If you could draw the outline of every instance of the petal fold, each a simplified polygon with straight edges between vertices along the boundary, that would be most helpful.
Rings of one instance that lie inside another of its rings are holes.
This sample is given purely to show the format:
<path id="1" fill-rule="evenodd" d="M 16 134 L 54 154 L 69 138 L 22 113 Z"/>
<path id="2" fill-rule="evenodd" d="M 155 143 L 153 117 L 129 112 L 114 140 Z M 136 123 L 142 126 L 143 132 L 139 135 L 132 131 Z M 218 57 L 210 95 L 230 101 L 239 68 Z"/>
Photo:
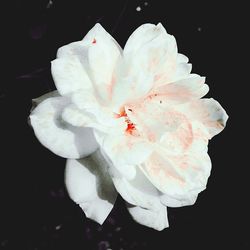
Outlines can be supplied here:
<path id="1" fill-rule="evenodd" d="M 114 204 L 117 197 L 117 193 L 114 187 L 111 179 L 108 173 L 107 166 L 105 162 L 100 156 L 99 150 L 97 151 L 90 156 L 83 159 L 77 160 L 71 159 L 67 161 L 65 173 L 65 181 L 68 192 L 70 196 L 82 209 L 87 217 L 92 219 L 101 224 L 103 223 L 109 214 L 112 209 Z"/>
<path id="2" fill-rule="evenodd" d="M 81 128 L 75 127 L 69 124 L 63 120 L 61 115 L 63 110 L 66 106 L 70 104 L 70 100 L 65 97 L 53 97 L 45 100 L 40 103 L 32 112 L 30 116 L 30 121 L 36 135 L 40 142 L 46 147 L 54 153 L 62 157 L 67 158 L 80 158 L 90 154 L 94 152 L 98 148 L 98 144 L 96 141 L 91 128 Z"/>
<path id="3" fill-rule="evenodd" d="M 169 226 L 167 215 L 167 209 L 165 206 L 161 205 L 160 209 L 156 211 L 152 210 L 145 209 L 138 206 L 132 206 L 128 205 L 128 210 L 132 216 L 134 220 L 138 222 L 138 223 L 148 227 L 152 228 L 156 230 L 161 231 Z"/>

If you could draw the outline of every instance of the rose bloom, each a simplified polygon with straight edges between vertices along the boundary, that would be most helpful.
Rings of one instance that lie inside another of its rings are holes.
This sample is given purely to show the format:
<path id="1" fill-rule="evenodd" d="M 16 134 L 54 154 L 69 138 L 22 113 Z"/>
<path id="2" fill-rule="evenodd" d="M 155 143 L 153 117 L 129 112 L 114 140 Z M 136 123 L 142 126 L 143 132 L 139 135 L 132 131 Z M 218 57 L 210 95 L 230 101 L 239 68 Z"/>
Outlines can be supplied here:
<path id="1" fill-rule="evenodd" d="M 211 162 L 207 152 L 207 141 L 224 129 L 228 116 L 218 102 L 213 99 L 201 99 L 209 90 L 204 77 L 191 73 L 191 67 L 187 57 L 177 52 L 176 39 L 167 33 L 162 25 L 145 24 L 136 29 L 129 38 L 123 50 L 113 38 L 103 28 L 100 24 L 96 24 L 81 41 L 71 43 L 60 48 L 51 66 L 52 74 L 57 90 L 34 100 L 36 106 L 29 117 L 36 136 L 43 145 L 59 156 L 67 158 L 65 180 L 70 197 L 82 208 L 86 216 L 102 224 L 112 209 L 118 193 L 124 198 L 131 216 L 139 223 L 158 230 L 168 227 L 167 207 L 179 207 L 194 204 L 199 193 L 205 189 L 211 168 Z"/>

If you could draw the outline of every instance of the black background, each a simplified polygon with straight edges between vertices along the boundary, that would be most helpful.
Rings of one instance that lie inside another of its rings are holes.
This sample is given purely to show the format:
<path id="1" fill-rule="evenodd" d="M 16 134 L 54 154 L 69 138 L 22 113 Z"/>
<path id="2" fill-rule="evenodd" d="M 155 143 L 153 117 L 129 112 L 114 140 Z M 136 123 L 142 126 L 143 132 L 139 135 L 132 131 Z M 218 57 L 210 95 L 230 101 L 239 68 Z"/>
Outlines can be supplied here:
<path id="1" fill-rule="evenodd" d="M 3 19 L 1 33 L 1 54 L 0 131 L 0 153 L 1 157 L 0 174 L 0 248 L 15 250 L 46 250 L 111 249 L 115 250 L 166 249 L 250 249 L 249 224 L 249 200 L 248 119 L 249 111 L 248 98 L 249 52 L 246 48 L 247 24 L 245 8 L 241 3 L 202 1 L 195 2 L 185 1 L 127 1 L 123 0 L 109 1 L 74 1 L 54 0 L 51 5 L 46 0 L 28 1 L 12 1 L 8 4 L 0 4 Z M 121 197 L 103 227 L 87 219 L 78 206 L 70 200 L 64 186 L 64 168 L 65 160 L 54 155 L 38 142 L 27 122 L 31 106 L 31 99 L 55 89 L 50 73 L 50 61 L 55 58 L 57 49 L 64 44 L 81 39 L 96 22 L 100 22 L 105 28 L 123 46 L 131 32 L 140 25 L 147 22 L 156 23 L 161 22 L 166 28 L 168 32 L 176 37 L 179 51 L 189 57 L 193 67 L 193 72 L 206 76 L 210 91 L 207 96 L 217 99 L 230 115 L 226 129 L 209 143 L 209 151 L 213 164 L 213 168 L 207 189 L 199 195 L 198 200 L 194 206 L 174 209 L 168 209 L 170 228 L 158 232 L 135 223 L 126 210 Z M 135 10 L 140 5 L 141 11 Z"/>

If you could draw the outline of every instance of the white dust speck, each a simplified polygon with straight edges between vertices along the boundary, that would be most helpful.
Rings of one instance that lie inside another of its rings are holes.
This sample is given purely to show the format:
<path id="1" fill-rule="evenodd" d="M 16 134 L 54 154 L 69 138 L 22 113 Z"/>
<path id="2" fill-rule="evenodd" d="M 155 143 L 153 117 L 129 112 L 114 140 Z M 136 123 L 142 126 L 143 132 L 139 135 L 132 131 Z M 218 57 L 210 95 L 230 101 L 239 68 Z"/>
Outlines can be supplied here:
<path id="1" fill-rule="evenodd" d="M 200 32 L 202 31 L 202 28 L 200 27 L 199 26 L 197 30 Z"/>
<path id="2" fill-rule="evenodd" d="M 57 230 L 60 230 L 62 226 L 63 225 L 58 225 L 54 228 Z"/>
<path id="3" fill-rule="evenodd" d="M 139 11 L 137 12 L 141 11 L 141 7 L 139 5 L 136 9 L 136 11 Z"/>
<path id="4" fill-rule="evenodd" d="M 148 2 L 144 2 L 144 5 L 147 6 L 148 6 Z"/>
<path id="5" fill-rule="evenodd" d="M 49 1 L 46 7 L 49 9 L 51 6 L 52 8 L 53 3 L 53 2 L 54 1 L 50 0 Z"/>

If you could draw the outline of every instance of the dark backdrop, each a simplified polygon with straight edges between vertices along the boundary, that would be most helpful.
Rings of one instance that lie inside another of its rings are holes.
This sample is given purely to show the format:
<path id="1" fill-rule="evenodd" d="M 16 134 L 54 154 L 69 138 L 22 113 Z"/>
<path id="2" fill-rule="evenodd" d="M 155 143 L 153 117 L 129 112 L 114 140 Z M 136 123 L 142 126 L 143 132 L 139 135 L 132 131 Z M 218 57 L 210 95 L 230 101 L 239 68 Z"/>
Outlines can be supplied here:
<path id="1" fill-rule="evenodd" d="M 127 1 L 123 0 L 109 1 L 83 1 L 48 0 L 27 1 L 23 0 L 0 4 L 3 19 L 1 33 L 1 54 L 0 133 L 0 153 L 1 157 L 0 174 L 1 178 L 0 197 L 0 248 L 15 250 L 62 250 L 95 249 L 104 250 L 109 248 L 114 250 L 167 249 L 235 249 L 250 249 L 249 230 L 249 204 L 248 150 L 249 146 L 247 90 L 249 69 L 243 66 L 248 64 L 247 50 L 245 46 L 247 31 L 244 27 L 247 22 L 244 7 L 239 3 L 220 2 L 204 1 L 193 2 L 187 1 Z M 193 65 L 193 71 L 206 76 L 210 89 L 208 97 L 213 97 L 219 101 L 229 114 L 228 127 L 210 142 L 209 151 L 213 164 L 213 168 L 207 189 L 199 195 L 198 200 L 194 206 L 174 209 L 168 209 L 170 228 L 158 232 L 135 223 L 131 218 L 125 208 L 120 197 L 113 211 L 102 227 L 87 219 L 78 206 L 70 200 L 64 186 L 64 168 L 65 160 L 56 156 L 39 144 L 27 122 L 31 104 L 31 99 L 55 89 L 50 72 L 50 61 L 55 58 L 57 49 L 64 44 L 81 39 L 96 22 L 100 22 L 115 38 L 123 46 L 130 33 L 140 25 L 147 22 L 157 23 L 161 22 L 177 40 L 179 51 L 187 55 Z M 140 5 L 141 11 L 135 10 Z"/>

